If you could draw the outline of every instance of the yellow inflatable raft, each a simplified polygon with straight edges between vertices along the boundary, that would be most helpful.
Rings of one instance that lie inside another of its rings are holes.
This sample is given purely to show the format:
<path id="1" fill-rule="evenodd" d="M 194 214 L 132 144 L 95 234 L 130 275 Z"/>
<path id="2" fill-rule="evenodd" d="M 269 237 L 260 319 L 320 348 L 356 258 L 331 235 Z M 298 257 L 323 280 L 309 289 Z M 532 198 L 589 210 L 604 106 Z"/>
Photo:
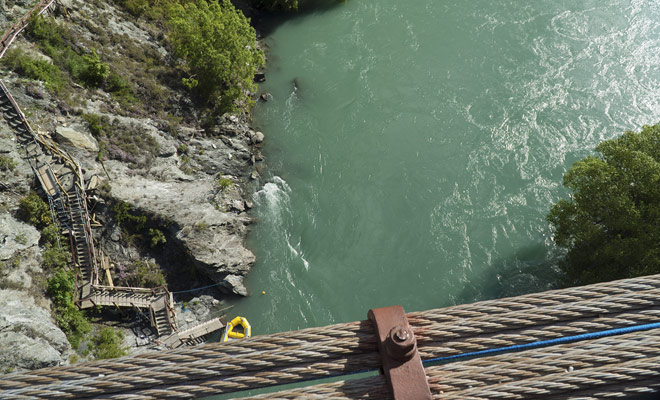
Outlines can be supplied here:
<path id="1" fill-rule="evenodd" d="M 247 319 L 243 317 L 237 316 L 226 326 L 225 331 L 222 337 L 222 342 L 226 342 L 232 339 L 238 339 L 247 338 L 251 337 L 251 327 Z M 236 330 L 240 325 L 242 332 Z"/>

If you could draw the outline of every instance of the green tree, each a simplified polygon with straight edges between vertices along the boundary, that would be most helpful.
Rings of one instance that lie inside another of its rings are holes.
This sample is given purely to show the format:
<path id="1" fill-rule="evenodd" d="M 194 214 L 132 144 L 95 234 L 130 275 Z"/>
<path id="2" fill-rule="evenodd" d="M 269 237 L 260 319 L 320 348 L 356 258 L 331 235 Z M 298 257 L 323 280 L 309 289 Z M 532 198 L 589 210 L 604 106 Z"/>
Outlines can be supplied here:
<path id="1" fill-rule="evenodd" d="M 547 218 L 555 230 L 553 239 L 557 245 L 568 250 L 561 266 L 565 273 L 565 285 L 577 285 L 651 274 L 660 272 L 660 125 L 644 126 L 640 133 L 628 131 L 618 138 L 602 142 L 596 149 L 598 154 L 576 162 L 564 176 L 563 184 L 573 192 L 568 199 L 562 199 L 553 206 Z"/>
<path id="2" fill-rule="evenodd" d="M 88 87 L 99 87 L 110 74 L 110 70 L 108 64 L 102 62 L 94 49 L 91 54 L 82 56 L 84 66 L 80 74 L 80 78 Z"/>
<path id="3" fill-rule="evenodd" d="M 235 111 L 253 104 L 249 93 L 256 89 L 253 79 L 256 72 L 264 63 L 263 53 L 257 48 L 256 35 L 247 18 L 227 0 L 208 2 L 204 0 L 193 0 L 180 4 L 173 4 L 169 11 L 169 24 L 170 30 L 168 37 L 176 55 L 185 61 L 185 68 L 188 75 L 183 82 L 203 101 L 220 112 Z"/>

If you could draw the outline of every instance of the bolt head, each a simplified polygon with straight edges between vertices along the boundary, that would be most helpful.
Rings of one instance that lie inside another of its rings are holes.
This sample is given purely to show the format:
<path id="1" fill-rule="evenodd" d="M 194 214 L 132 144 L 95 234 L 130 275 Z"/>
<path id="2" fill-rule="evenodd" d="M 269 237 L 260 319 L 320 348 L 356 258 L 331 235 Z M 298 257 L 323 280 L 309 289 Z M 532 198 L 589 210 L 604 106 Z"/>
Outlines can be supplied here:
<path id="1" fill-rule="evenodd" d="M 409 327 L 401 326 L 396 326 L 390 330 L 387 342 L 387 353 L 394 359 L 400 361 L 406 361 L 410 359 L 415 352 L 416 348 L 416 341 L 413 332 Z"/>
<path id="2" fill-rule="evenodd" d="M 396 327 L 393 331 L 392 337 L 395 342 L 399 343 L 404 342 L 408 339 L 409 335 L 408 329 L 400 326 Z"/>

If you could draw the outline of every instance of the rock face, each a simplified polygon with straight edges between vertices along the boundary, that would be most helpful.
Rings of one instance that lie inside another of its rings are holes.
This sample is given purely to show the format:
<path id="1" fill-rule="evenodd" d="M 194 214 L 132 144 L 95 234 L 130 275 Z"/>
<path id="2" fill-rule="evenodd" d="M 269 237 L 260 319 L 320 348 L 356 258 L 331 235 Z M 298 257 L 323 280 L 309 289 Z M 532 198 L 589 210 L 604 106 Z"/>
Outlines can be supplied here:
<path id="1" fill-rule="evenodd" d="M 59 328 L 55 326 L 47 310 L 35 305 L 33 298 L 23 292 L 16 290 L 0 290 L 0 304 L 2 304 L 2 313 L 0 313 L 0 357 L 0 371 L 34 369 L 63 364 L 71 347 L 66 337 Z"/>
<path id="2" fill-rule="evenodd" d="M 41 236 L 36 229 L 15 219 L 9 214 L 0 214 L 0 308 L 0 365 L 0 372 L 40 368 L 58 365 L 66 362 L 71 347 L 65 335 L 55 324 L 50 315 L 47 301 L 40 297 L 39 291 L 34 288 L 33 277 L 42 276 L 41 253 L 38 243 Z M 38 304 L 28 292 L 36 292 L 39 300 Z"/>
<path id="3" fill-rule="evenodd" d="M 188 251 L 197 266 L 215 281 L 224 283 L 224 289 L 228 292 L 245 296 L 248 292 L 243 285 L 242 279 L 249 271 L 255 259 L 254 255 L 243 246 L 243 239 L 247 233 L 247 226 L 251 219 L 244 213 L 225 212 L 230 200 L 218 199 L 221 189 L 216 187 L 214 177 L 199 177 L 188 182 L 180 178 L 181 171 L 173 174 L 169 180 L 163 182 L 146 177 L 122 175 L 113 181 L 111 192 L 113 197 L 129 203 L 134 207 L 158 218 L 167 219 L 174 223 L 169 225 L 170 236 L 176 238 Z M 116 173 L 122 166 L 109 163 L 109 169 Z M 224 191 L 238 190 L 229 188 Z"/>
<path id="4" fill-rule="evenodd" d="M 2 286 L 16 288 L 30 288 L 32 284 L 32 276 L 43 272 L 40 265 L 41 261 L 40 251 L 38 245 L 40 234 L 35 228 L 31 226 L 18 221 L 8 214 L 0 214 L 0 282 Z"/>

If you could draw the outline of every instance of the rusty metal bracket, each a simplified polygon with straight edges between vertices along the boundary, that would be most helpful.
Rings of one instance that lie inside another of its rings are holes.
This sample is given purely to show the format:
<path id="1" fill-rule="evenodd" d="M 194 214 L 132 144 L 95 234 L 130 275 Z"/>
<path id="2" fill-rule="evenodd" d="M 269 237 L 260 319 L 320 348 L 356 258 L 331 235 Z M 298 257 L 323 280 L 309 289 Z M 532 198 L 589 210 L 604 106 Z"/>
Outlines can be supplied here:
<path id="1" fill-rule="evenodd" d="M 431 400 L 431 394 L 427 379 L 417 348 L 417 343 L 402 306 L 392 306 L 368 310 L 368 319 L 374 323 L 379 340 L 379 350 L 382 362 L 382 368 L 392 391 L 395 400 Z"/>

